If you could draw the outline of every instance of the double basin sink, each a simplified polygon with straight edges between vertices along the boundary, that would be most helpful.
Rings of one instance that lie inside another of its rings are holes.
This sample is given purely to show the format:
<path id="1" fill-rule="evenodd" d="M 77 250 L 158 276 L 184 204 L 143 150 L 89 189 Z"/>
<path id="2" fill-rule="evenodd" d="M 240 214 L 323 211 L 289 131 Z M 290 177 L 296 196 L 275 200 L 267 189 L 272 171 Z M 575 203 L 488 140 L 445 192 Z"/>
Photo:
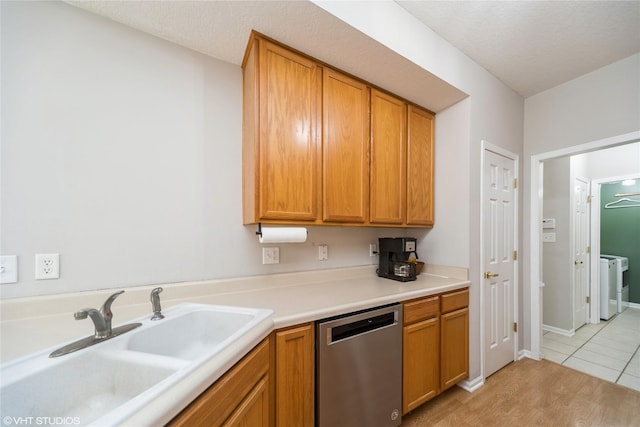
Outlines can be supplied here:
<path id="1" fill-rule="evenodd" d="M 202 374 L 215 373 L 223 365 L 231 352 L 230 347 L 257 329 L 266 330 L 271 327 L 272 310 L 197 304 L 181 304 L 164 310 L 165 319 L 152 321 L 147 317 L 135 320 L 143 325 L 124 334 L 98 344 L 60 357 L 49 358 L 50 349 L 3 365 L 1 370 L 0 409 L 3 419 L 9 419 L 15 424 L 28 420 L 39 425 L 58 424 L 63 421 L 68 425 L 125 425 L 169 391 L 191 377 L 197 376 L 196 383 L 206 381 Z M 141 417 L 151 425 L 158 421 L 150 417 Z"/>

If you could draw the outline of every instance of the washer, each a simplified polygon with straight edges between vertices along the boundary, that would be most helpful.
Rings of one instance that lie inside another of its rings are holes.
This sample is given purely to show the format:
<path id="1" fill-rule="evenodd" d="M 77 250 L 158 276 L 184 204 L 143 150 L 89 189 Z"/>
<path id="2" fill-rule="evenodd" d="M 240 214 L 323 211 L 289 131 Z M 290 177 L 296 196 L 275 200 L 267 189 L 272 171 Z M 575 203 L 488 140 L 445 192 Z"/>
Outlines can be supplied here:
<path id="1" fill-rule="evenodd" d="M 602 257 L 600 259 L 600 319 L 609 320 L 613 315 L 617 313 L 617 290 L 616 288 L 617 272 L 616 260 Z"/>

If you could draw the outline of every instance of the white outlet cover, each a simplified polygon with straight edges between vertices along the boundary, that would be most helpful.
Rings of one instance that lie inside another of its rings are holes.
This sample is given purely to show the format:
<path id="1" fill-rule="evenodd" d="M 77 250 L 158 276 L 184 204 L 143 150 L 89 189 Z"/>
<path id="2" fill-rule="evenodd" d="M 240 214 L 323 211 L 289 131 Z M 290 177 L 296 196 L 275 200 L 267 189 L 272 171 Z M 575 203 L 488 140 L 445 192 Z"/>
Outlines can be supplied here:
<path id="1" fill-rule="evenodd" d="M 318 246 L 318 259 L 321 260 L 327 260 L 328 258 L 328 245 L 324 244 Z"/>
<path id="2" fill-rule="evenodd" d="M 59 254 L 35 254 L 35 280 L 59 279 L 59 271 L 60 265 L 59 258 Z"/>
<path id="3" fill-rule="evenodd" d="M 18 279 L 17 256 L 13 255 L 7 256 L 0 256 L 0 284 L 4 284 L 17 283 Z"/>
<path id="4" fill-rule="evenodd" d="M 263 261 L 263 265 L 270 264 L 278 264 L 279 262 L 279 248 L 277 247 L 266 247 L 262 249 Z"/>

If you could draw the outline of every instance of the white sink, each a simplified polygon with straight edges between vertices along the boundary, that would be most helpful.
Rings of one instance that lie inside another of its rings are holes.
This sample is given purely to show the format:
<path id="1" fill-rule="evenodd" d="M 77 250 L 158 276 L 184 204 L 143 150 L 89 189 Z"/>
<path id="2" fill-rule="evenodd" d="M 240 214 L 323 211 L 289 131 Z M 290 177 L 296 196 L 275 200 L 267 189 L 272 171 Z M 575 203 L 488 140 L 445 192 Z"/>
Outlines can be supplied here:
<path id="1" fill-rule="evenodd" d="M 0 394 L 3 416 L 22 418 L 29 416 L 48 417 L 71 417 L 78 420 L 83 425 L 92 422 L 100 416 L 122 405 L 176 372 L 177 368 L 173 366 L 152 365 L 143 360 L 127 359 L 122 353 L 117 351 L 110 353 L 98 351 L 89 351 L 77 357 L 71 358 L 28 374 L 2 387 Z M 3 370 L 3 382 L 7 380 Z"/>
<path id="2" fill-rule="evenodd" d="M 69 419 L 76 425 L 91 425 L 107 426 L 136 423 L 131 417 L 138 416 L 145 425 L 163 424 L 175 414 L 159 414 L 157 406 L 153 411 L 147 409 L 162 402 L 162 410 L 172 405 L 179 410 L 196 396 L 228 366 L 230 358 L 235 356 L 231 350 L 235 343 L 253 344 L 252 340 L 261 339 L 271 328 L 271 310 L 196 304 L 181 304 L 162 311 L 166 318 L 151 322 L 148 316 L 135 320 L 143 325 L 125 334 L 87 348 L 56 358 L 48 358 L 52 348 L 1 366 L 0 411 L 3 417 L 13 417 L 17 422 L 28 417 L 42 425 L 56 422 L 54 417 Z M 175 390 L 188 390 L 179 397 L 167 396 Z M 201 389 L 192 391 L 194 385 Z"/>
<path id="3" fill-rule="evenodd" d="M 253 313 L 240 311 L 236 308 L 222 307 L 216 310 L 196 310 L 171 319 L 165 318 L 152 327 L 141 330 L 131 335 L 126 349 L 190 360 L 196 360 L 210 353 L 223 342 L 236 334 L 241 333 L 243 329 L 254 317 Z"/>

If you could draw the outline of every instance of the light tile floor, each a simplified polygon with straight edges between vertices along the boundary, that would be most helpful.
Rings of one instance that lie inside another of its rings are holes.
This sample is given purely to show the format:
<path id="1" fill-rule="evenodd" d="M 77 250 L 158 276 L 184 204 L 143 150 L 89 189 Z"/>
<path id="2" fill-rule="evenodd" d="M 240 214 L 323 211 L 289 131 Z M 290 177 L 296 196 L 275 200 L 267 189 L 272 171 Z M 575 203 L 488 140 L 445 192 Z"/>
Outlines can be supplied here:
<path id="1" fill-rule="evenodd" d="M 551 332 L 545 332 L 543 336 L 543 353 L 545 358 L 555 362 L 605 380 L 640 391 L 640 310 L 629 308 L 607 321 L 602 321 L 598 324 L 588 324 L 578 329 L 572 337 L 568 337 Z"/>

